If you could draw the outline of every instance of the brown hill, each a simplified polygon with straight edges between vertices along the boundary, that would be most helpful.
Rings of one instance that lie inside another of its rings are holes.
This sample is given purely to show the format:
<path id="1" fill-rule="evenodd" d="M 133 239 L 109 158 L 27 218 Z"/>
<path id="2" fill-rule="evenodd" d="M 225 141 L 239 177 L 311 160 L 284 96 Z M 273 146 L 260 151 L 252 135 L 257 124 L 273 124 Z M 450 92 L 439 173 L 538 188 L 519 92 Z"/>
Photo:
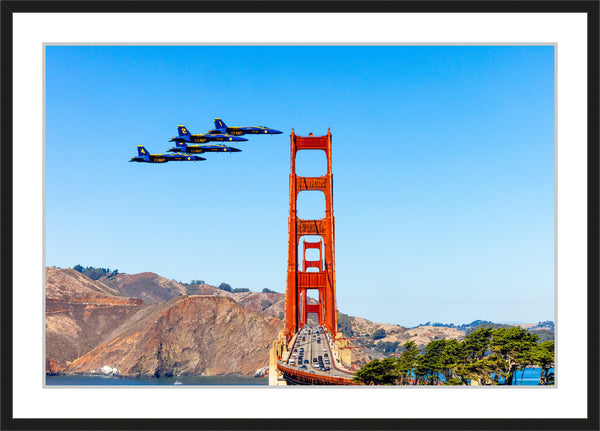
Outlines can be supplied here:
<path id="1" fill-rule="evenodd" d="M 433 340 L 446 339 L 453 339 L 462 340 L 466 333 L 455 328 L 431 326 L 421 326 L 414 328 L 408 329 L 399 325 L 375 323 L 363 318 L 353 316 L 349 316 L 351 324 L 352 333 L 361 340 L 368 341 L 376 330 L 381 329 L 385 330 L 385 336 L 373 341 L 378 342 L 399 342 L 401 345 L 410 340 L 423 347 Z"/>
<path id="2" fill-rule="evenodd" d="M 82 274 L 72 269 L 60 269 L 53 267 L 46 267 L 46 299 L 59 301 L 64 300 L 69 300 L 73 298 L 104 298 L 120 296 L 119 292 L 100 282 L 94 281 Z"/>
<path id="3" fill-rule="evenodd" d="M 388 335 L 380 341 L 390 341 L 388 342 L 398 341 L 402 344 L 409 340 L 414 341 L 419 346 L 424 346 L 431 342 L 431 341 L 443 339 L 455 339 L 460 341 L 464 338 L 465 333 L 455 328 L 428 326 L 421 326 L 416 328 L 408 329 L 395 333 L 392 330 Z"/>
<path id="4" fill-rule="evenodd" d="M 282 321 L 269 317 L 283 315 L 284 294 L 272 293 L 242 292 L 236 293 L 227 292 L 208 285 L 188 286 L 163 278 L 154 273 L 120 274 L 94 281 L 74 270 L 49 267 L 46 274 L 46 331 L 47 373 L 52 374 L 65 371 L 69 363 L 82 356 L 88 358 L 92 350 L 103 344 L 115 345 L 117 339 L 122 340 L 140 332 L 150 321 L 159 321 L 163 313 L 175 316 L 189 291 L 230 298 L 213 298 L 212 301 L 223 301 L 230 306 L 238 300 L 246 309 L 237 306 L 238 318 L 228 318 L 227 322 L 206 322 L 190 313 L 183 313 L 177 331 L 186 326 L 188 332 L 198 338 L 196 348 L 204 359 L 195 365 L 174 366 L 173 370 L 189 374 L 251 374 L 268 359 L 268 348 L 259 354 L 254 343 L 255 339 L 259 341 L 258 346 L 270 344 L 275 337 L 277 330 L 263 341 L 260 329 L 258 335 L 252 332 L 257 318 L 270 323 L 263 329 L 282 326 Z M 169 357 L 177 363 L 187 361 L 179 355 L 177 344 L 182 340 L 172 340 L 168 349 L 169 342 L 161 344 L 161 357 Z M 171 369 L 162 369 L 158 363 L 150 374 L 148 370 L 153 368 L 140 358 L 141 370 L 123 371 L 136 375 L 169 374 Z M 212 355 L 211 349 L 200 338 L 211 340 L 219 333 L 218 338 L 223 345 L 215 363 L 208 359 Z M 246 337 L 251 336 L 251 343 L 236 339 L 236 333 L 240 324 L 240 332 L 237 336 Z M 87 359 L 77 360 L 79 367 L 70 369 L 84 370 Z M 200 324 L 204 325 L 198 334 L 192 330 Z M 174 331 L 165 324 L 162 328 L 165 332 Z M 216 331 L 210 329 L 214 323 L 221 328 Z M 250 319 L 246 329 L 242 324 L 246 318 Z M 145 341 L 151 344 L 152 338 L 145 337 Z M 184 350 L 194 349 L 192 345 L 187 345 Z M 225 330 L 229 323 L 233 325 L 229 330 Z M 188 342 L 190 334 L 183 334 Z M 198 312 L 206 313 L 205 309 Z"/>
<path id="5" fill-rule="evenodd" d="M 119 296 L 117 292 L 102 283 L 94 281 L 72 269 L 60 269 L 50 267 L 46 268 L 46 316 L 45 320 L 47 367 L 49 372 L 56 373 L 63 369 L 67 362 L 72 360 L 87 352 L 105 340 L 112 331 L 144 308 L 141 299 Z"/>
<path id="6" fill-rule="evenodd" d="M 200 285 L 196 287 L 200 290 L 198 293 L 204 295 L 213 295 L 231 298 L 246 308 L 253 311 L 263 313 L 277 318 L 283 320 L 284 316 L 285 302 L 285 294 L 280 293 L 264 292 L 228 292 L 209 285 Z"/>
<path id="7" fill-rule="evenodd" d="M 251 310 L 276 317 L 281 320 L 283 320 L 285 307 L 285 294 L 277 293 L 251 292 L 247 292 L 243 293 L 235 293 L 234 299 L 243 306 Z"/>
<path id="8" fill-rule="evenodd" d="M 140 298 L 146 303 L 163 303 L 177 296 L 190 295 L 213 295 L 231 298 L 243 306 L 251 310 L 264 313 L 283 320 L 285 303 L 285 294 L 270 292 L 229 292 L 208 284 L 194 285 L 185 285 L 162 277 L 154 273 L 146 272 L 138 274 L 121 274 L 102 277 L 99 280 L 119 293 L 126 296 Z"/>
<path id="9" fill-rule="evenodd" d="M 139 298 L 145 303 L 161 303 L 166 302 L 175 297 L 187 294 L 186 288 L 182 284 L 172 281 L 150 272 L 135 274 L 118 274 L 114 276 L 106 277 L 102 277 L 98 280 L 110 287 L 115 291 L 124 296 Z"/>
<path id="10" fill-rule="evenodd" d="M 281 320 L 246 309 L 231 299 L 215 296 L 187 296 L 176 298 L 138 321 L 112 340 L 101 345 L 76 360 L 68 367 L 67 372 L 80 373 L 92 373 L 102 369 L 117 369 L 120 375 L 141 376 L 203 375 L 235 374 L 240 375 L 253 375 L 257 369 L 267 365 L 269 348 L 284 324 Z"/>

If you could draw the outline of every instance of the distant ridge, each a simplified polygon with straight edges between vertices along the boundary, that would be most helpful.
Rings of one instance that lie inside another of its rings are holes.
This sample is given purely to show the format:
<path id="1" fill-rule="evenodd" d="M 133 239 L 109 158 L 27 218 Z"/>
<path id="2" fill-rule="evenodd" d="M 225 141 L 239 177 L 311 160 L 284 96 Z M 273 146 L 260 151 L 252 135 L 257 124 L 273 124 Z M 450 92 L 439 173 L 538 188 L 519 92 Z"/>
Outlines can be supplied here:
<path id="1" fill-rule="evenodd" d="M 178 283 L 167 279 L 151 272 L 146 272 L 132 275 L 120 273 L 114 276 L 102 276 L 98 281 L 103 283 L 123 295 L 135 297 L 143 300 L 145 304 L 152 303 L 160 303 L 165 302 L 175 297 L 187 294 L 185 287 Z"/>
<path id="2" fill-rule="evenodd" d="M 457 325 L 453 323 L 426 322 L 426 323 L 418 325 L 412 328 L 424 326 L 442 327 L 453 328 L 469 333 L 481 327 L 502 327 L 519 326 L 526 329 L 537 330 L 548 329 L 554 331 L 554 321 L 542 321 L 535 323 L 511 322 L 494 322 L 486 320 L 475 320 L 474 322 Z"/>

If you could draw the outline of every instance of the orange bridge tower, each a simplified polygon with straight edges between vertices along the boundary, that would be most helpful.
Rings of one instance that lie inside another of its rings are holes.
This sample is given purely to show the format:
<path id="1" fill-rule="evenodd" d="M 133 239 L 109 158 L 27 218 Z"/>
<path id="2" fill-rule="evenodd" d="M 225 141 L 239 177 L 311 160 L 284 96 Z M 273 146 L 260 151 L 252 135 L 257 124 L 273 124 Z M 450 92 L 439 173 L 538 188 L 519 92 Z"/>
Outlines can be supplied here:
<path id="1" fill-rule="evenodd" d="M 329 129 L 326 136 L 314 137 L 311 132 L 308 137 L 297 136 L 292 128 L 291 139 L 291 168 L 289 188 L 289 198 L 290 206 L 288 222 L 288 260 L 285 317 L 285 334 L 288 340 L 297 330 L 305 324 L 309 313 L 316 313 L 320 325 L 325 327 L 335 337 L 337 329 L 334 246 L 334 226 L 332 176 L 332 136 Z M 327 172 L 323 177 L 303 177 L 296 175 L 295 163 L 297 152 L 303 150 L 321 150 L 325 152 L 327 161 Z M 323 191 L 325 198 L 325 217 L 321 219 L 311 220 L 297 218 L 297 198 L 300 191 Z M 317 249 L 320 257 L 316 260 L 306 260 L 306 249 Z M 310 304 L 307 295 L 309 290 L 318 290 L 318 304 Z M 302 253 L 302 262 L 299 261 L 301 247 Z M 314 238 L 307 239 L 306 235 Z"/>

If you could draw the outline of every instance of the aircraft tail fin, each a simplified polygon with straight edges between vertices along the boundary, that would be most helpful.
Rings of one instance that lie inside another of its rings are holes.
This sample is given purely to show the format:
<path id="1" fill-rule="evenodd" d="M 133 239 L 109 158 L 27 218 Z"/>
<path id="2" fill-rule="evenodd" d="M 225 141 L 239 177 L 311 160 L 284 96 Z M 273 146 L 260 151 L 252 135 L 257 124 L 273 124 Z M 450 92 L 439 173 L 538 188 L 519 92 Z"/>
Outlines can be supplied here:
<path id="1" fill-rule="evenodd" d="M 224 132 L 226 132 L 227 128 L 226 124 L 224 123 L 222 119 L 218 118 L 216 118 L 214 119 L 215 129 L 220 130 Z"/>
<path id="2" fill-rule="evenodd" d="M 179 125 L 177 129 L 178 129 L 179 138 L 180 137 L 182 137 L 186 139 L 188 142 L 191 135 L 191 134 L 184 125 Z"/>
<path id="3" fill-rule="evenodd" d="M 149 152 L 146 150 L 144 146 L 140 145 L 138 145 L 137 148 L 138 152 L 138 156 L 145 158 L 146 158 L 149 156 Z"/>

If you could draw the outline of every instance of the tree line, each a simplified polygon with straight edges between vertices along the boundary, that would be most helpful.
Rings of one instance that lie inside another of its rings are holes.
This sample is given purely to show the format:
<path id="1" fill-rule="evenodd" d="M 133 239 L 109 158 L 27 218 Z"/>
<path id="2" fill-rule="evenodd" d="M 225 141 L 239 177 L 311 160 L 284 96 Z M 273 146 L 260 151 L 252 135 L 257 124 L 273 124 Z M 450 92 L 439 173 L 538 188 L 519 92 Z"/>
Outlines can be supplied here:
<path id="1" fill-rule="evenodd" d="M 541 368 L 539 385 L 554 385 L 554 374 L 551 370 L 554 366 L 554 340 L 539 342 L 539 337 L 520 327 L 509 328 L 481 328 L 468 335 L 461 341 L 446 339 L 431 341 L 422 352 L 413 341 L 407 341 L 403 346 L 402 352 L 396 356 L 369 362 L 356 372 L 355 379 L 367 384 L 385 385 L 514 385 L 519 383 L 515 377 L 517 371 L 532 366 Z"/>
<path id="2" fill-rule="evenodd" d="M 83 274 L 93 280 L 97 280 L 101 277 L 106 275 L 109 276 L 116 276 L 118 273 L 118 268 L 111 272 L 110 268 L 97 268 L 90 266 L 84 268 L 82 265 L 76 264 L 73 269 Z"/>

